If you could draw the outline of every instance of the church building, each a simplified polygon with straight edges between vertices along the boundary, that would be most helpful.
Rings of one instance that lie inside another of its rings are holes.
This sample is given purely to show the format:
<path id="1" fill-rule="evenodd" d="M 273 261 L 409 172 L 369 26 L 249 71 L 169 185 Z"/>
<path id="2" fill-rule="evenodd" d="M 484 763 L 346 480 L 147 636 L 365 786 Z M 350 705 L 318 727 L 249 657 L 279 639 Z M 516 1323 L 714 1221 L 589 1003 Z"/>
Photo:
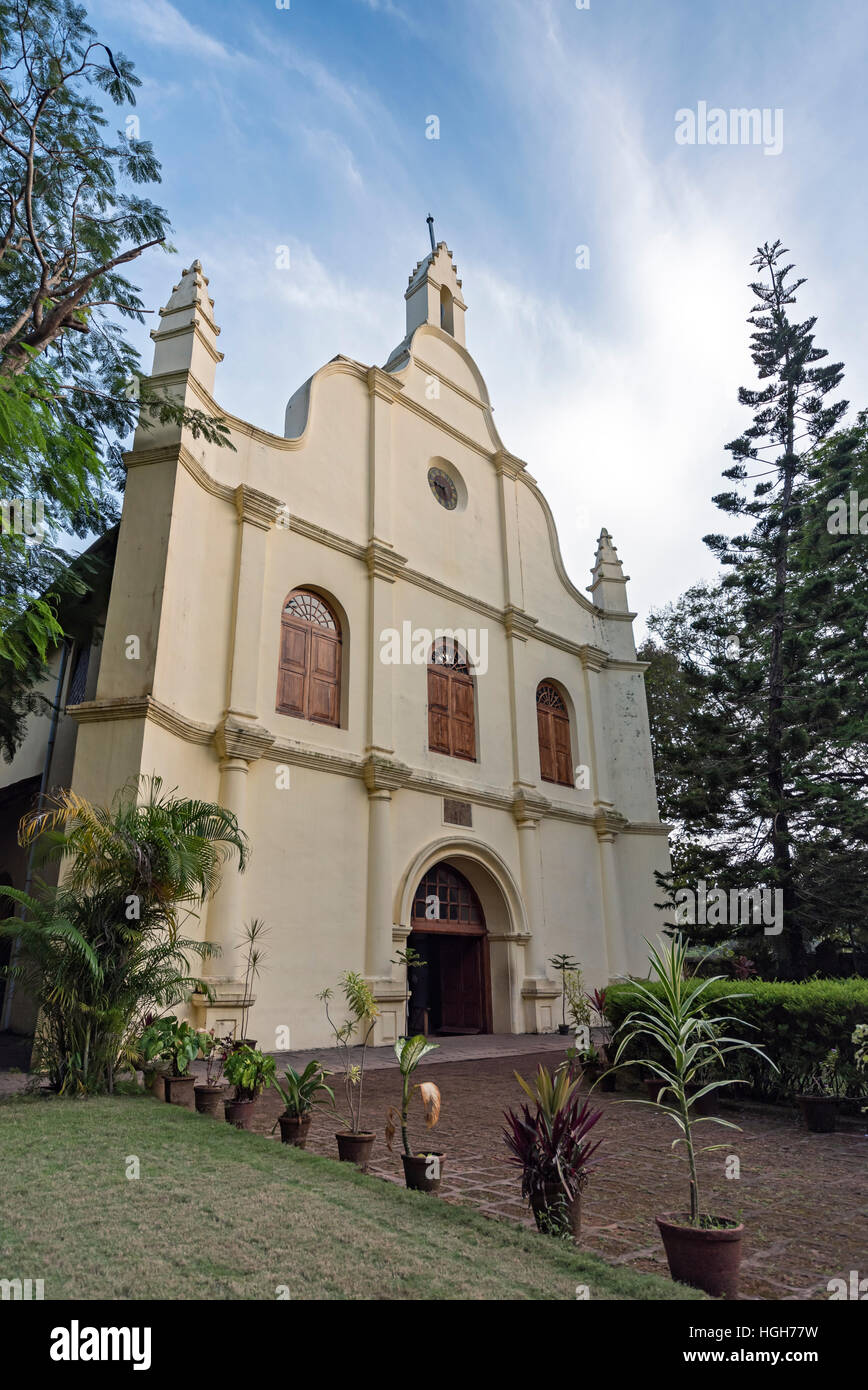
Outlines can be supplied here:
<path id="1" fill-rule="evenodd" d="M 589 988 L 626 974 L 648 974 L 644 938 L 658 931 L 654 870 L 668 868 L 667 830 L 658 817 L 642 665 L 637 661 L 625 577 L 610 534 L 601 530 L 587 591 L 576 588 L 566 573 L 551 511 L 526 465 L 500 441 L 483 376 L 465 345 L 466 302 L 451 252 L 442 241 L 413 269 L 406 292 L 406 335 L 380 368 L 339 355 L 316 371 L 289 400 L 282 437 L 222 411 L 214 381 L 222 355 L 209 282 L 198 260 L 181 276 L 154 330 L 153 380 L 194 407 L 226 419 L 234 449 L 217 446 L 171 424 L 139 430 L 127 458 L 128 478 L 103 629 L 70 657 L 57 746 L 65 748 L 70 772 L 49 777 L 102 804 L 137 773 L 156 773 L 182 794 L 220 802 L 235 813 L 252 846 L 246 873 L 227 867 L 220 889 L 189 930 L 222 948 L 205 967 L 214 994 L 190 1005 L 194 1022 L 225 1032 L 238 1025 L 244 994 L 242 925 L 262 918 L 266 959 L 254 984 L 248 1033 L 265 1049 L 319 1047 L 331 1041 L 318 994 L 348 969 L 367 977 L 380 1008 L 374 1041 L 388 1044 L 402 1032 L 407 981 L 398 953 L 411 946 L 427 964 L 414 974 L 413 1022 L 433 1033 L 547 1032 L 560 1022 L 560 982 L 550 958 L 564 952 L 581 962 Z M 0 778 L 4 817 L 25 809 L 15 789 L 34 782 L 48 734 L 45 720 Z M 0 841 L 0 870 L 20 888 L 21 863 L 2 863 L 12 841 L 8 824 Z"/>

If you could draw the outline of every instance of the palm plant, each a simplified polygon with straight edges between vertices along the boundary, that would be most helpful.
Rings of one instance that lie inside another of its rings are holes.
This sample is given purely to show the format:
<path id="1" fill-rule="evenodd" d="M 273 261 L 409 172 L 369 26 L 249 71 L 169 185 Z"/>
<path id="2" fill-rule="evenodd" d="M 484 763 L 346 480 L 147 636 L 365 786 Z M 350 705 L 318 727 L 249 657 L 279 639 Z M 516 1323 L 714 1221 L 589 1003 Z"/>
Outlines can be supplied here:
<path id="1" fill-rule="evenodd" d="M 708 988 L 723 975 L 698 979 L 686 969 L 687 943 L 680 933 L 657 949 L 648 942 L 651 963 L 659 980 L 659 993 L 637 980 L 631 986 L 640 1007 L 630 1012 L 617 1031 L 618 1045 L 611 1070 L 627 1066 L 644 1065 L 660 1082 L 656 1100 L 629 1100 L 622 1103 L 650 1105 L 671 1118 L 679 1131 L 672 1148 L 684 1144 L 688 1164 L 690 1197 L 689 1224 L 694 1227 L 710 1225 L 712 1219 L 701 1214 L 696 1155 L 725 1146 L 717 1144 L 697 1149 L 693 1132 L 698 1124 L 710 1123 L 738 1131 L 740 1127 L 729 1120 L 693 1113 L 706 1096 L 727 1085 L 739 1084 L 739 1077 L 700 1082 L 704 1071 L 714 1064 L 722 1065 L 726 1055 L 744 1051 L 754 1052 L 775 1067 L 758 1045 L 725 1034 L 725 1026 L 732 1023 L 753 1027 L 733 1014 L 709 1016 Z M 650 1044 L 653 1056 L 634 1057 L 637 1044 Z M 727 994 L 727 1001 L 746 996 L 739 994 Z M 621 1060 L 629 1049 L 630 1061 Z M 672 1100 L 660 1099 L 668 1094 Z"/>
<path id="2" fill-rule="evenodd" d="M 437 1124 L 440 1115 L 441 1099 L 439 1088 L 431 1082 L 411 1084 L 412 1074 L 424 1056 L 440 1045 L 428 1042 L 424 1035 L 419 1034 L 410 1038 L 400 1037 L 393 1047 L 402 1077 L 402 1098 L 399 1119 L 404 1152 L 409 1157 L 412 1153 L 408 1137 L 408 1114 L 412 1090 L 419 1089 L 424 1110 L 426 1127 L 431 1128 Z M 387 1146 L 390 1150 L 395 1131 L 394 1122 L 397 1113 L 391 1107 L 388 1113 L 386 1129 Z"/>
<path id="3" fill-rule="evenodd" d="M 216 805 L 164 794 L 160 778 L 145 778 L 126 785 L 108 808 L 94 805 L 65 789 L 55 795 L 44 810 L 23 819 L 18 833 L 21 845 L 36 844 L 42 860 L 62 860 L 63 876 L 59 888 L 38 883 L 39 897 L 2 887 L 0 893 L 17 904 L 24 917 L 0 921 L 0 935 L 19 939 L 16 963 L 6 969 L 32 993 L 41 1011 L 36 1046 L 37 1064 L 47 1069 L 52 1087 L 59 1092 L 113 1090 L 116 1071 L 135 1064 L 138 1039 L 148 1013 L 171 1008 L 207 986 L 190 970 L 189 956 L 205 960 L 219 953 L 215 947 L 180 934 L 182 922 L 219 887 L 221 866 L 234 853 L 244 869 L 248 844 L 231 813 Z"/>

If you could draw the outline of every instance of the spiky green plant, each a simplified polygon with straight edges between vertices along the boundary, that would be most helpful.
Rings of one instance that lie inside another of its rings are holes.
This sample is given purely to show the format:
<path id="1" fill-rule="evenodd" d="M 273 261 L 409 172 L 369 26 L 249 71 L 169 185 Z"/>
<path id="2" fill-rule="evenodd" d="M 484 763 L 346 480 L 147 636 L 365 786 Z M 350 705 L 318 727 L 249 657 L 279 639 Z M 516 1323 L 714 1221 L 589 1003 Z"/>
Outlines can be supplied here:
<path id="1" fill-rule="evenodd" d="M 649 958 L 661 986 L 659 995 L 636 980 L 631 987 L 639 1006 L 626 1017 L 617 1032 L 618 1045 L 611 1071 L 626 1066 L 643 1066 L 661 1081 L 656 1100 L 629 1100 L 622 1103 L 650 1105 L 673 1120 L 679 1131 L 672 1148 L 684 1144 L 689 1170 L 690 1226 L 699 1226 L 710 1219 L 701 1214 L 696 1156 L 724 1145 L 709 1145 L 697 1150 L 694 1138 L 695 1126 L 708 1122 L 739 1131 L 740 1126 L 718 1117 L 694 1115 L 694 1109 L 706 1096 L 725 1086 L 740 1083 L 738 1076 L 702 1083 L 703 1071 L 712 1062 L 722 1063 L 726 1055 L 749 1050 L 775 1066 L 758 1045 L 725 1034 L 725 1025 L 753 1026 L 734 1015 L 711 1015 L 707 991 L 712 983 L 723 975 L 697 979 L 687 969 L 687 942 L 680 934 L 662 943 L 659 950 L 649 942 Z M 637 1043 L 652 1044 L 653 1056 L 635 1057 L 632 1052 Z M 726 995 L 726 1003 L 745 996 L 735 993 Z M 631 1049 L 630 1061 L 621 1062 L 626 1049 Z M 671 1101 L 661 1099 L 669 1093 Z"/>

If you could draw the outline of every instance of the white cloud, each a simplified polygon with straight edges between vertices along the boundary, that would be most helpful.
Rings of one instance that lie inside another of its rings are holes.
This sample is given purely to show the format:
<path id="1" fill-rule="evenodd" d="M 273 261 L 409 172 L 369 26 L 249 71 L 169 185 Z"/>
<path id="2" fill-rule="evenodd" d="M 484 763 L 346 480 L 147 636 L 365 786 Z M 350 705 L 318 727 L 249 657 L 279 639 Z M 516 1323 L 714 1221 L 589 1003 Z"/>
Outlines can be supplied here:
<path id="1" fill-rule="evenodd" d="M 220 41 L 204 30 L 192 24 L 167 0 L 146 0 L 142 3 L 129 4 L 127 0 L 101 0 L 100 9 L 105 15 L 125 24 L 147 42 L 177 52 L 191 53 L 200 58 L 221 61 L 236 61 L 240 55 L 231 52 Z"/>

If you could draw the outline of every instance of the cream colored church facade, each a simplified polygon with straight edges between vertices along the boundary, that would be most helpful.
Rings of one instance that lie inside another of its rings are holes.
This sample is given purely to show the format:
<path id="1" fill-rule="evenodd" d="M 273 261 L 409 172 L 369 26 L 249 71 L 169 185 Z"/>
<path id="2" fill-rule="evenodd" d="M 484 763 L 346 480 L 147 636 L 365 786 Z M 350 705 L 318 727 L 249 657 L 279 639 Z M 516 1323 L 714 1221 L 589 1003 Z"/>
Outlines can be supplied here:
<path id="1" fill-rule="evenodd" d="M 589 591 L 581 593 L 565 574 L 551 511 L 525 466 L 499 440 L 482 376 L 465 345 L 465 303 L 451 254 L 443 242 L 416 267 L 406 292 L 406 337 L 381 369 L 337 356 L 291 397 L 283 438 L 228 416 L 234 453 L 168 426 L 139 432 L 127 457 L 128 479 L 98 674 L 87 698 L 68 709 L 77 726 L 72 786 L 88 798 L 106 802 L 131 775 L 155 772 L 183 793 L 219 801 L 236 813 L 253 851 L 246 874 L 229 869 L 197 929 L 223 951 L 210 968 L 214 1000 L 194 1005 L 196 1021 L 223 1029 L 237 1020 L 243 992 L 239 938 L 243 922 L 261 917 L 269 928 L 248 1031 L 264 1048 L 320 1046 L 329 1038 L 317 993 L 348 969 L 365 974 L 379 1003 L 376 1042 L 391 1042 L 403 1027 L 405 976 L 396 954 L 410 941 L 427 962 L 415 1023 L 435 1031 L 547 1032 L 559 1023 L 559 984 L 547 962 L 558 951 L 578 957 L 591 985 L 648 969 L 643 937 L 656 931 L 654 870 L 668 866 L 666 829 L 658 819 L 644 688 L 621 565 L 606 531 L 600 537 Z M 154 379 L 215 415 L 215 373 L 222 356 L 207 281 L 198 262 L 182 275 L 155 329 Z"/>

